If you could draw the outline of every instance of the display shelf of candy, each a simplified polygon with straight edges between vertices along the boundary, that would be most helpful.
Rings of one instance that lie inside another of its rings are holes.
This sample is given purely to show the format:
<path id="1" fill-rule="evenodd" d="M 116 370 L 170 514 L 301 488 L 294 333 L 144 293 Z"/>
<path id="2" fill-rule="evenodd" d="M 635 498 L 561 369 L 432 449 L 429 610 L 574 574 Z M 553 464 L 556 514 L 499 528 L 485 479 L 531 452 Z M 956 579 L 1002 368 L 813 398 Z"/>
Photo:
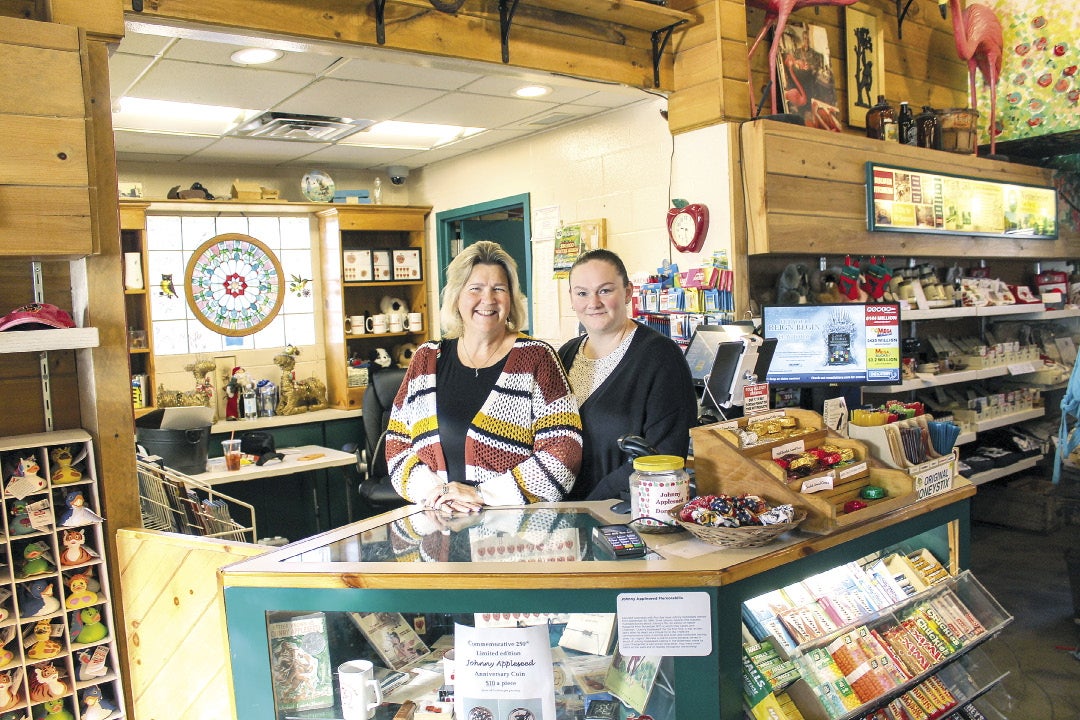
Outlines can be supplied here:
<path id="1" fill-rule="evenodd" d="M 758 494 L 774 502 L 788 503 L 808 513 L 799 529 L 814 533 L 824 534 L 846 526 L 863 522 L 913 503 L 915 498 L 912 479 L 901 471 L 886 468 L 862 447 L 857 456 L 865 459 L 871 469 L 867 475 L 828 490 L 812 493 L 796 491 L 788 487 L 784 471 L 772 462 L 772 457 L 819 447 L 823 444 L 843 444 L 848 447 L 859 448 L 859 442 L 845 439 L 825 429 L 821 415 L 806 410 L 787 409 L 724 423 L 697 427 L 691 430 L 694 449 L 694 467 L 698 494 Z M 740 447 L 739 434 L 763 418 L 769 423 L 773 418 L 795 419 L 796 424 L 782 430 L 804 433 L 780 437 Z M 861 499 L 862 488 L 870 485 L 885 488 L 886 497 L 878 499 Z M 865 504 L 856 511 L 844 513 L 844 504 L 854 501 Z"/>
<path id="2" fill-rule="evenodd" d="M 728 421 L 719 422 L 708 426 L 717 436 L 725 441 L 745 457 L 755 456 L 791 441 L 799 439 L 820 439 L 829 435 L 819 414 L 797 408 L 786 408 L 781 410 L 770 411 Z"/>
<path id="3" fill-rule="evenodd" d="M 969 571 L 954 578 L 950 577 L 879 613 L 814 638 L 807 638 L 805 625 L 793 635 L 804 641 L 790 654 L 802 677 L 787 690 L 805 717 L 827 719 L 864 717 L 872 708 L 885 706 L 899 699 L 906 704 L 909 699 L 924 707 L 926 691 L 940 692 L 939 682 L 953 693 L 962 686 L 977 686 L 978 681 L 942 683 L 938 673 L 954 678 L 956 672 L 943 669 L 1004 628 L 1012 619 Z M 956 703 L 970 700 L 966 692 L 952 701 Z"/>

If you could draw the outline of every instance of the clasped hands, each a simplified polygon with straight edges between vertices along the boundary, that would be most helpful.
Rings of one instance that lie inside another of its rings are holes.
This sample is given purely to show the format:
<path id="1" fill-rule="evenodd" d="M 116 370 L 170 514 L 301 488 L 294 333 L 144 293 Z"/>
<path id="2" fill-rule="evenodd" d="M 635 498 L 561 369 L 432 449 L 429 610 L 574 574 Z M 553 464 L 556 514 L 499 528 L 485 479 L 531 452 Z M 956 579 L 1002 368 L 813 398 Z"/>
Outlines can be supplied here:
<path id="1" fill-rule="evenodd" d="M 426 507 L 448 514 L 480 512 L 484 505 L 482 497 L 475 487 L 458 483 L 452 482 L 441 485 L 428 499 L 425 503 Z"/>

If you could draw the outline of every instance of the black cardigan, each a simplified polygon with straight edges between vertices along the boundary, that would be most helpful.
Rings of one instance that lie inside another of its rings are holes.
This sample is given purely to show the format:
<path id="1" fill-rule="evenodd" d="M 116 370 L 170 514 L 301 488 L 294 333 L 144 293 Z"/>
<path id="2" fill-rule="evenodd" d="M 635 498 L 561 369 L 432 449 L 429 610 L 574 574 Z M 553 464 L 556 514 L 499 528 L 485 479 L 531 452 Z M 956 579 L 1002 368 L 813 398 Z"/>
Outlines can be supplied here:
<path id="1" fill-rule="evenodd" d="M 584 444 L 581 470 L 566 500 L 617 498 L 628 489 L 632 463 L 618 448 L 617 439 L 624 434 L 640 435 L 661 454 L 686 457 L 689 445 L 689 430 L 697 421 L 697 399 L 689 369 L 682 351 L 671 339 L 652 329 L 639 324 L 626 354 L 614 370 L 580 407 Z M 579 336 L 562 345 L 558 354 L 569 372 L 585 336 Z"/>

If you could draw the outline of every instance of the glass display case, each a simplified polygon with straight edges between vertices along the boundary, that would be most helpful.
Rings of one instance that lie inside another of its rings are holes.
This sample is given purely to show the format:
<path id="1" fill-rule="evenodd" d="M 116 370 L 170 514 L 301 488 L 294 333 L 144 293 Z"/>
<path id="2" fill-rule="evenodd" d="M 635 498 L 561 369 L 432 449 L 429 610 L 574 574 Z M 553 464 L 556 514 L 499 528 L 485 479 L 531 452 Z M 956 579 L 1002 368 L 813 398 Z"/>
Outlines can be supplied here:
<path id="1" fill-rule="evenodd" d="M 454 712 L 473 718 L 576 720 L 597 716 L 618 720 L 647 715 L 657 720 L 739 718 L 743 714 L 740 603 L 763 592 L 908 539 L 937 549 L 955 572 L 965 563 L 970 486 L 961 485 L 905 511 L 825 536 L 789 532 L 762 548 L 713 548 L 684 532 L 642 535 L 650 549 L 644 558 L 613 560 L 596 537 L 596 527 L 627 520 L 612 513 L 609 502 L 489 508 L 476 515 L 448 518 L 411 506 L 318 535 L 221 570 L 238 718 L 343 718 L 337 669 L 348 660 L 372 662 L 386 690 L 373 718 L 411 717 L 415 720 L 451 720 Z M 495 670 L 505 669 L 510 690 L 485 692 L 485 658 L 472 647 L 527 642 L 528 670 L 516 675 L 515 662 L 496 656 Z M 548 695 L 547 705 L 530 695 Z"/>

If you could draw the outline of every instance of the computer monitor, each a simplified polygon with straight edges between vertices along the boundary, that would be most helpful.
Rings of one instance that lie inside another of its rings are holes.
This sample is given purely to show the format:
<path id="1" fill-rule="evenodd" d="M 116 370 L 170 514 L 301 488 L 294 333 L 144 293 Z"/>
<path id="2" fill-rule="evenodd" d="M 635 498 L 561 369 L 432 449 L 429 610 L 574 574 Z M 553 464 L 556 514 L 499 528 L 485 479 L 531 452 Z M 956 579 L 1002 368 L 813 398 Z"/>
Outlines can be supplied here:
<path id="1" fill-rule="evenodd" d="M 685 357 L 690 369 L 695 386 L 699 389 L 705 388 L 706 379 L 711 373 L 717 350 L 720 344 L 731 339 L 725 330 L 725 326 L 701 324 L 697 326 L 689 344 L 685 351 Z"/>
<path id="2" fill-rule="evenodd" d="M 770 306 L 762 307 L 762 334 L 777 341 L 776 349 L 766 376 L 770 384 L 779 386 L 834 385 L 849 384 L 862 385 L 878 383 L 897 384 L 901 383 L 901 342 L 900 309 L 898 303 L 882 303 Z"/>
<path id="3" fill-rule="evenodd" d="M 686 351 L 686 357 L 695 383 L 702 395 L 702 405 L 707 408 L 717 409 L 744 405 L 743 389 L 750 382 L 763 382 L 775 347 L 775 340 L 762 338 L 752 333 L 752 325 L 699 325 Z"/>

